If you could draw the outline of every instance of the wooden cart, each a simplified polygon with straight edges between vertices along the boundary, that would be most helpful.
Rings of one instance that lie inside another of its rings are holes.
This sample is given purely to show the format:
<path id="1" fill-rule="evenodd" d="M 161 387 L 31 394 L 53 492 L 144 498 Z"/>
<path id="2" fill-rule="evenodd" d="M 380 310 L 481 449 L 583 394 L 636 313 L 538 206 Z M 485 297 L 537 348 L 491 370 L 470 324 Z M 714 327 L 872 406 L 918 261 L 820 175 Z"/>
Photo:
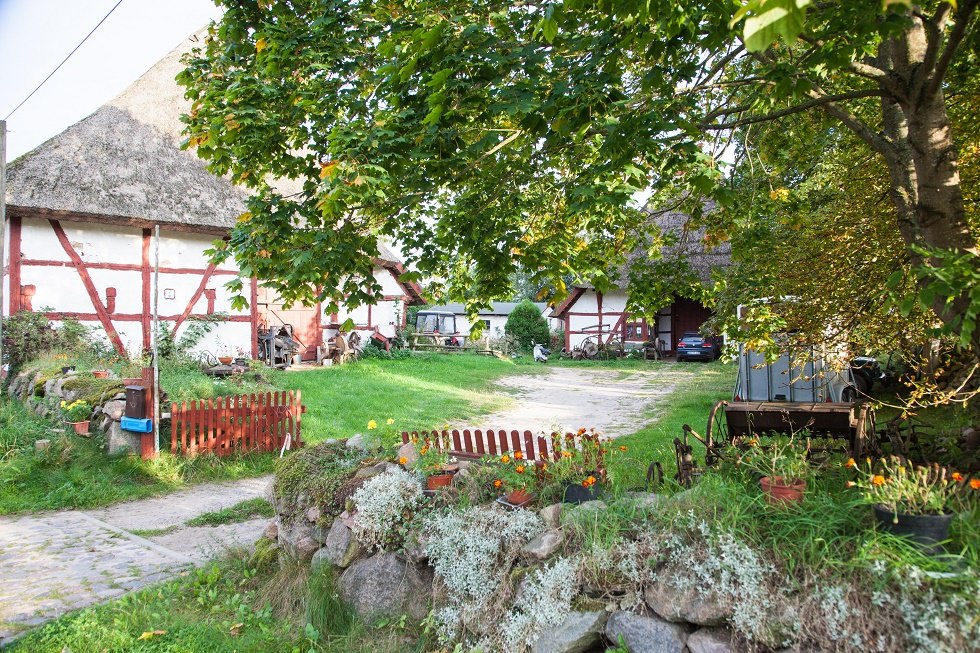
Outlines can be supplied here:
<path id="1" fill-rule="evenodd" d="M 843 441 L 850 455 L 855 458 L 873 453 L 877 448 L 874 410 L 869 403 L 829 403 L 749 402 L 734 402 L 720 401 L 711 409 L 703 442 L 706 448 L 705 462 L 709 466 L 724 456 L 726 448 L 733 446 L 738 447 L 751 437 L 787 435 L 805 433 L 810 439 L 825 439 L 828 443 L 828 448 L 832 448 L 836 441 Z"/>

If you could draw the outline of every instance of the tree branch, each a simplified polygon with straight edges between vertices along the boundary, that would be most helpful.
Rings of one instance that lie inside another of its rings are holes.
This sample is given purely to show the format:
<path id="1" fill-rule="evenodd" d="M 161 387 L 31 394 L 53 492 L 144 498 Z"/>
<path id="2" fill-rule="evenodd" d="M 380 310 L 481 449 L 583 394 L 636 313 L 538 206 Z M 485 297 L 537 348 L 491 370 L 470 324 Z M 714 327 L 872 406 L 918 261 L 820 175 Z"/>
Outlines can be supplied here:
<path id="1" fill-rule="evenodd" d="M 736 128 L 742 126 L 769 121 L 808 110 L 815 107 L 820 107 L 842 101 L 871 97 L 883 97 L 883 91 L 876 89 L 866 89 L 831 95 L 822 95 L 815 91 L 811 91 L 811 100 L 784 109 L 760 116 L 753 116 L 719 124 L 700 123 L 699 127 L 708 131 L 713 131 Z M 746 109 L 745 104 L 731 109 L 720 109 L 708 114 L 707 119 L 736 113 L 740 113 Z M 866 129 L 869 129 L 853 115 L 845 112 Z"/>
<path id="2" fill-rule="evenodd" d="M 930 97 L 939 91 L 953 57 L 967 32 L 968 24 L 980 0 L 962 0 L 959 5 L 954 26 L 947 41 L 946 46 L 935 65 L 930 82 L 925 91 L 926 97 Z"/>

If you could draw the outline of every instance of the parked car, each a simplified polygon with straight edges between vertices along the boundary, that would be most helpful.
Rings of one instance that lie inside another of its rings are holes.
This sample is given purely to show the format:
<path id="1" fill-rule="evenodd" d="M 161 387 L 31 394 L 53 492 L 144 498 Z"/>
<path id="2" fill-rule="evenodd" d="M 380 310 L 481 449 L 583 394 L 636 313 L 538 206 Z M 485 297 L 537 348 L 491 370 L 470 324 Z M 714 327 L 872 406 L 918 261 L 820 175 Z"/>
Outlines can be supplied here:
<path id="1" fill-rule="evenodd" d="M 697 332 L 684 332 L 682 337 L 678 342 L 676 349 L 676 356 L 678 361 L 687 360 L 706 360 L 710 361 L 719 358 L 721 354 L 721 344 L 718 338 L 711 336 L 703 336 Z"/>

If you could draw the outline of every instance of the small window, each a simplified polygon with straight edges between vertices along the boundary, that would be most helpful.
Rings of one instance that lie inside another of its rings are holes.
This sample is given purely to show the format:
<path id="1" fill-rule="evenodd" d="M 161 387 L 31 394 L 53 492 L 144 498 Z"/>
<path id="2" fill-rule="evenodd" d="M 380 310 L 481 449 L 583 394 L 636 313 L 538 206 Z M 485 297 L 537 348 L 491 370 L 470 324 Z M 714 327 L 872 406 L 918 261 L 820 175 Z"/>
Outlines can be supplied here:
<path id="1" fill-rule="evenodd" d="M 486 332 L 489 332 L 490 328 L 490 321 L 485 319 L 479 321 L 483 323 L 483 327 Z"/>
<path id="2" fill-rule="evenodd" d="M 632 322 L 626 324 L 626 340 L 631 341 L 643 341 L 645 338 L 644 333 L 643 322 Z"/>

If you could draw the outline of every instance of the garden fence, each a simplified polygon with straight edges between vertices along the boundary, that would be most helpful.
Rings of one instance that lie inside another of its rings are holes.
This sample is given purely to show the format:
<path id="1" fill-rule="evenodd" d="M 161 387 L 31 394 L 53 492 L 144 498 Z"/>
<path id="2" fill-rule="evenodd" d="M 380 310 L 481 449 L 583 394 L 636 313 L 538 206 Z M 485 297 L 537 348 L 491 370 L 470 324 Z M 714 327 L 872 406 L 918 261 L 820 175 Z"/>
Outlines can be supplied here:
<path id="1" fill-rule="evenodd" d="M 435 447 L 457 457 L 472 459 L 477 459 L 489 454 L 493 455 L 520 451 L 526 459 L 547 461 L 555 458 L 562 447 L 555 444 L 561 435 L 554 432 L 548 436 L 535 434 L 529 430 L 485 429 L 447 429 L 443 430 L 402 432 L 402 443 L 423 441 L 428 439 Z M 598 437 L 596 433 L 588 432 L 584 434 L 566 433 L 564 437 L 568 441 L 575 442 L 575 447 L 583 440 L 591 440 Z"/>
<path id="2" fill-rule="evenodd" d="M 302 447 L 301 432 L 301 415 L 303 411 L 300 391 L 282 391 L 193 401 L 171 404 L 171 453 L 189 456 L 204 452 L 226 455 L 240 451 L 256 452 L 280 451 L 290 435 L 290 448 Z"/>

